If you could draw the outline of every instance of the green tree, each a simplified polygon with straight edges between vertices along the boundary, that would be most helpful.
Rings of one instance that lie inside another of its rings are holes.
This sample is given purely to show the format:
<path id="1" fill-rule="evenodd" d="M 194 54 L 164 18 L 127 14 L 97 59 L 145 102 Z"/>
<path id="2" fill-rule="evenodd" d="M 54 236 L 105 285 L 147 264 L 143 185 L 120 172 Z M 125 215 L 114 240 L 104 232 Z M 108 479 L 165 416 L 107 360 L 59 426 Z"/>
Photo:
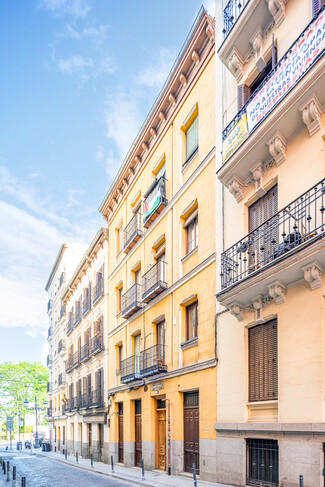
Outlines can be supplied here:
<path id="1" fill-rule="evenodd" d="M 0 365 L 0 420 L 5 421 L 7 416 L 12 416 L 18 413 L 22 419 L 26 414 L 31 412 L 24 405 L 24 401 L 27 400 L 34 404 L 36 396 L 38 405 L 43 406 L 43 402 L 47 399 L 47 395 L 48 369 L 38 362 L 31 363 L 25 362 L 20 362 L 19 364 L 5 363 Z"/>

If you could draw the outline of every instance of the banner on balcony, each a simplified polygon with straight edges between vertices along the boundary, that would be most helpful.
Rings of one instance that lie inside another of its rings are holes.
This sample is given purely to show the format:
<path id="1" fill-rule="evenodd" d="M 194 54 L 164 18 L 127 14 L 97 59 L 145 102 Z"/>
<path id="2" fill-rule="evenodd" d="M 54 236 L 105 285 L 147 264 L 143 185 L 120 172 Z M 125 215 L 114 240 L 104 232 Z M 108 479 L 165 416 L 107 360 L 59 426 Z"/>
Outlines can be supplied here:
<path id="1" fill-rule="evenodd" d="M 325 47 L 325 13 L 323 10 L 318 17 L 310 25 L 303 35 L 296 42 L 278 67 L 274 73 L 248 104 L 246 108 L 249 133 L 251 132 L 258 122 L 262 120 L 286 94 L 303 75 L 311 65 L 315 59 Z"/>
<path id="2" fill-rule="evenodd" d="M 244 113 L 233 129 L 231 131 L 223 142 L 223 163 L 227 161 L 234 152 L 242 143 L 246 139 L 248 135 L 247 118 L 246 113 Z"/>
<path id="3" fill-rule="evenodd" d="M 158 183 L 147 198 L 144 203 L 144 221 L 160 206 L 161 198 L 161 193 L 160 184 Z"/>

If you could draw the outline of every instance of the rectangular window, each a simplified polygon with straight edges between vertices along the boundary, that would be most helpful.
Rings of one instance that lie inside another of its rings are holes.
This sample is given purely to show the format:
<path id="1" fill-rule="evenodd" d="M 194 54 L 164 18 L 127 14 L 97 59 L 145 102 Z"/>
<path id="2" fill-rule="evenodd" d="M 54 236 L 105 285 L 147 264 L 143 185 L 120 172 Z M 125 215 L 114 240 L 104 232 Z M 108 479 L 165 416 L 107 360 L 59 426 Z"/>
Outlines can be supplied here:
<path id="1" fill-rule="evenodd" d="M 196 216 L 193 217 L 186 227 L 186 254 L 190 253 L 197 245 L 198 239 L 198 221 L 197 210 L 196 212 Z"/>
<path id="2" fill-rule="evenodd" d="M 119 314 L 121 312 L 122 308 L 122 303 L 123 287 L 121 287 L 116 290 L 116 313 Z"/>
<path id="3" fill-rule="evenodd" d="M 248 439 L 246 441 L 246 460 L 247 464 L 246 471 L 246 481 L 247 485 L 270 487 L 279 486 L 279 481 L 278 456 L 279 456 L 277 440 Z"/>
<path id="4" fill-rule="evenodd" d="M 263 324 L 253 327 L 248 330 L 249 346 L 249 402 L 257 401 L 276 400 L 278 397 L 278 381 L 277 346 L 277 321 L 276 319 Z"/>
<path id="5" fill-rule="evenodd" d="M 118 353 L 117 368 L 117 372 L 120 372 L 121 370 L 121 363 L 123 359 L 123 345 L 120 345 L 118 348 Z"/>
<path id="6" fill-rule="evenodd" d="M 198 118 L 197 116 L 191 125 L 186 132 L 186 160 L 188 160 L 194 153 L 198 148 Z"/>
<path id="7" fill-rule="evenodd" d="M 197 337 L 198 319 L 198 303 L 196 300 L 196 302 L 192 304 L 186 308 L 186 341 Z"/>

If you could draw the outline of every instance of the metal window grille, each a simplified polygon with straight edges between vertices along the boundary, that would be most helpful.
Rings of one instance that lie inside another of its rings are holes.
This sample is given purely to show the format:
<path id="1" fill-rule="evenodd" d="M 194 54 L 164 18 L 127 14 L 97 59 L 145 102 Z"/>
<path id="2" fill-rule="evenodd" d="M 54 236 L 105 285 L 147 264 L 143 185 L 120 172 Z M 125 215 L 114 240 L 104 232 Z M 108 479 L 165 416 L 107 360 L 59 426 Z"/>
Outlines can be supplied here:
<path id="1" fill-rule="evenodd" d="M 273 487 L 279 485 L 279 455 L 278 444 L 276 440 L 252 439 L 246 439 L 246 459 L 247 463 L 246 470 L 246 485 L 266 487 Z"/>
<path id="2" fill-rule="evenodd" d="M 184 407 L 198 407 L 199 405 L 199 393 L 197 390 L 196 392 L 192 392 L 184 393 Z"/>

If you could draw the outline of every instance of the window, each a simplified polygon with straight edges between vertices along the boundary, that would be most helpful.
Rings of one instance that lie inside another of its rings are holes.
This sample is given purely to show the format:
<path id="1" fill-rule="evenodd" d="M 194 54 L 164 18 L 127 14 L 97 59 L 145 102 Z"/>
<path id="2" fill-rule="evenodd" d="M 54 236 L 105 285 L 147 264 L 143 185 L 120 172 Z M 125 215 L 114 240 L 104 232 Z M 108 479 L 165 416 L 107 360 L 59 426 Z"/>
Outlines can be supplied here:
<path id="1" fill-rule="evenodd" d="M 118 374 L 121 370 L 121 365 L 123 358 L 123 345 L 121 345 L 117 347 L 117 371 L 116 371 Z"/>
<path id="2" fill-rule="evenodd" d="M 276 319 L 254 327 L 248 330 L 249 346 L 249 402 L 257 401 L 276 400 L 278 397 L 278 381 L 277 358 L 277 321 Z"/>
<path id="3" fill-rule="evenodd" d="M 279 485 L 278 454 L 278 444 L 276 440 L 252 439 L 246 439 L 246 445 L 247 457 L 246 482 L 248 485 L 268 487 L 268 486 L 273 487 Z"/>
<path id="4" fill-rule="evenodd" d="M 198 118 L 197 116 L 186 132 L 186 160 L 187 160 L 195 153 L 198 148 Z"/>
<path id="5" fill-rule="evenodd" d="M 196 302 L 190 305 L 186 308 L 186 341 L 197 337 L 198 319 L 198 303 L 196 300 Z"/>
<path id="6" fill-rule="evenodd" d="M 120 225 L 117 229 L 116 227 L 116 255 L 118 255 L 123 249 L 123 234 L 122 221 Z"/>
<path id="7" fill-rule="evenodd" d="M 116 314 L 119 314 L 122 310 L 122 300 L 123 288 L 122 286 L 116 289 Z"/>
<path id="8" fill-rule="evenodd" d="M 197 212 L 196 210 L 195 215 L 193 214 L 192 213 L 191 218 L 187 219 L 190 220 L 190 221 L 185 228 L 186 230 L 186 254 L 190 253 L 197 245 L 198 238 L 198 219 Z"/>

